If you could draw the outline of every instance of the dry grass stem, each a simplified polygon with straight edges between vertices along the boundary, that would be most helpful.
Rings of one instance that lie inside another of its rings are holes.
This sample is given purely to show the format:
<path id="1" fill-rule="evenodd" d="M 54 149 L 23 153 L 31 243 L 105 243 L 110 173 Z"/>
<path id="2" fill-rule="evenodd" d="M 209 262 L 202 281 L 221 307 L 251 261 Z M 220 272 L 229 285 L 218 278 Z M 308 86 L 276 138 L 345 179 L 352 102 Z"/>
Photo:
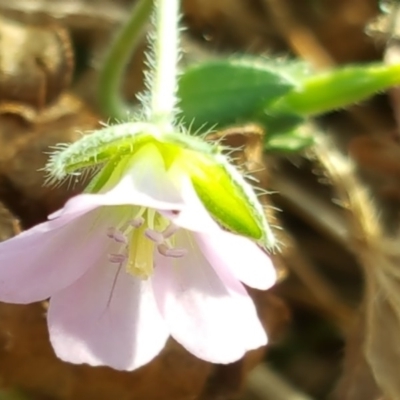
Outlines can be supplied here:
<path id="1" fill-rule="evenodd" d="M 286 206 L 307 221 L 318 231 L 322 234 L 332 239 L 341 245 L 347 246 L 348 240 L 348 233 L 346 224 L 341 215 L 331 206 L 298 183 L 283 173 L 280 172 L 272 177 L 271 186 L 282 198 Z"/>
<path id="2" fill-rule="evenodd" d="M 328 174 L 346 211 L 349 233 L 349 248 L 354 252 L 363 268 L 365 276 L 365 332 L 364 351 L 375 378 L 385 396 L 391 399 L 400 399 L 400 382 L 398 378 L 398 365 L 400 365 L 400 348 L 397 343 L 400 330 L 400 249 L 398 235 L 391 237 L 386 234 L 379 220 L 379 216 L 367 191 L 357 179 L 354 165 L 328 144 L 324 138 L 320 137 L 315 150 L 316 155 Z"/>

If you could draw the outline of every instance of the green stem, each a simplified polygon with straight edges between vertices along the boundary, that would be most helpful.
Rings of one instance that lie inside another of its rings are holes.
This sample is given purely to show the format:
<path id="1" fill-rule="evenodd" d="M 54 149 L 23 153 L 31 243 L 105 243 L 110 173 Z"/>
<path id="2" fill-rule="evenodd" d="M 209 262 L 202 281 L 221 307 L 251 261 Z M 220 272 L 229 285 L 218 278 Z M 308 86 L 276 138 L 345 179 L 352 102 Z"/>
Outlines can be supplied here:
<path id="1" fill-rule="evenodd" d="M 155 17 L 155 35 L 153 45 L 154 65 L 152 65 L 153 69 L 149 77 L 150 101 L 148 113 L 149 121 L 155 123 L 163 129 L 168 130 L 172 130 L 176 109 L 177 71 L 177 66 L 179 54 L 179 29 L 178 25 L 179 19 L 179 0 L 156 0 Z"/>
<path id="2" fill-rule="evenodd" d="M 99 100 L 101 108 L 104 114 L 110 117 L 123 120 L 126 120 L 129 107 L 123 99 L 120 92 L 122 80 L 126 66 L 133 52 L 143 35 L 145 26 L 151 13 L 153 6 L 153 0 L 139 0 L 133 8 L 131 13 L 129 19 L 117 35 L 105 59 L 100 72 L 99 81 Z"/>

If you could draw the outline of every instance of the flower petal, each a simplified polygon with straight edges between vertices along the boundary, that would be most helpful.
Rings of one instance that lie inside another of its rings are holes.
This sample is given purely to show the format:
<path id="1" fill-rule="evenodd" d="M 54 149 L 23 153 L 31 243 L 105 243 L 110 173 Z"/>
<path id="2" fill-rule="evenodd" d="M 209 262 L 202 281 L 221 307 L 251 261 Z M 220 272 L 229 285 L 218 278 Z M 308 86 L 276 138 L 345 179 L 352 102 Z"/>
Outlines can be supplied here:
<path id="1" fill-rule="evenodd" d="M 203 233 L 195 233 L 200 249 L 211 265 L 215 268 L 217 273 L 223 274 L 227 271 L 235 275 L 235 277 L 245 284 L 256 289 L 265 290 L 276 284 L 277 274 L 270 258 L 267 254 L 248 238 L 242 237 L 222 230 L 218 233 L 216 232 L 210 235 Z"/>
<path id="2" fill-rule="evenodd" d="M 161 351 L 164 346 L 169 334 L 156 306 L 150 283 L 136 279 L 126 273 L 124 267 L 120 268 L 114 264 L 103 263 L 89 270 L 81 279 L 51 298 L 48 319 L 51 342 L 58 357 L 65 361 L 78 364 L 85 363 L 95 366 L 105 365 L 120 370 L 133 370 L 149 362 Z"/>
<path id="3" fill-rule="evenodd" d="M 177 243 L 181 247 L 185 247 L 189 252 L 185 257 L 176 259 L 165 257 L 159 254 L 155 255 L 155 273 L 153 278 L 154 290 L 158 306 L 167 323 L 172 336 L 189 351 L 198 357 L 207 361 L 217 363 L 228 363 L 233 362 L 241 358 L 247 350 L 257 348 L 267 343 L 266 334 L 259 320 L 253 302 L 242 286 L 242 292 L 231 290 L 220 278 L 202 254 L 193 239 L 187 232 L 179 231 L 177 235 Z"/>
<path id="4" fill-rule="evenodd" d="M 276 281 L 276 272 L 271 260 L 267 253 L 261 249 L 253 242 L 249 239 L 225 231 L 214 221 L 199 199 L 190 181 L 183 177 L 181 181 L 182 194 L 185 202 L 185 207 L 178 213 L 174 213 L 167 211 L 162 212 L 174 223 L 179 226 L 196 232 L 197 241 L 203 253 L 211 265 L 216 269 L 217 273 L 222 274 L 229 270 L 242 282 L 251 287 L 259 289 L 269 289 Z"/>
<path id="5" fill-rule="evenodd" d="M 104 193 L 94 194 L 82 194 L 70 199 L 62 210 L 50 216 L 52 218 L 67 214 L 80 212 L 102 206 L 125 205 L 134 205 L 163 210 L 177 210 L 183 207 L 183 201 L 179 191 L 167 173 L 161 154 L 154 145 L 148 145 L 143 149 L 139 150 L 131 161 L 129 161 L 129 165 L 122 168 L 117 167 L 113 175 L 109 180 L 111 182 L 116 182 L 114 186 L 107 189 Z"/>
<path id="6" fill-rule="evenodd" d="M 0 244 L 0 301 L 15 303 L 28 303 L 46 299 L 59 290 L 69 285 L 85 273 L 88 268 L 95 264 L 103 257 L 107 249 L 104 245 L 107 238 L 105 232 L 106 228 L 105 221 L 97 221 L 97 214 L 92 212 L 78 217 L 65 217 L 61 219 L 40 224 Z"/>
<path id="7" fill-rule="evenodd" d="M 208 212 L 197 195 L 189 178 L 185 175 L 181 175 L 177 181 L 179 180 L 180 192 L 184 203 L 184 207 L 178 210 L 180 212 L 175 212 L 171 209 L 160 210 L 160 213 L 170 220 L 176 225 L 182 228 L 192 231 L 208 233 L 221 230 L 218 224 L 213 219 Z"/>

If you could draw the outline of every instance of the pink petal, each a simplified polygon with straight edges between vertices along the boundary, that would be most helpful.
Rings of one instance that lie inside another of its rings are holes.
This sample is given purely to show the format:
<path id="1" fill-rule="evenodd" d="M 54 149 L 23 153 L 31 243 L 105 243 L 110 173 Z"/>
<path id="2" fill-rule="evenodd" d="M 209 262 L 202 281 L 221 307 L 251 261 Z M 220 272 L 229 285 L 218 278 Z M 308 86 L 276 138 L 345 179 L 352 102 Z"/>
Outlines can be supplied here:
<path id="1" fill-rule="evenodd" d="M 123 267 L 119 270 L 119 265 L 103 263 L 91 269 L 74 284 L 55 295 L 51 298 L 48 319 L 51 342 L 58 357 L 65 361 L 78 364 L 85 363 L 94 366 L 106 365 L 119 370 L 133 370 L 149 362 L 161 351 L 164 346 L 169 334 L 156 306 L 151 286 L 148 281 L 142 281 L 134 278 L 126 273 Z"/>
<path id="2" fill-rule="evenodd" d="M 185 202 L 185 206 L 179 213 L 163 212 L 173 223 L 181 227 L 197 232 L 196 236 L 201 250 L 209 262 L 216 270 L 219 274 L 223 274 L 228 270 L 235 275 L 237 279 L 249 286 L 259 289 L 269 289 L 276 281 L 276 273 L 271 260 L 265 251 L 261 249 L 253 242 L 247 238 L 232 234 L 223 230 L 212 218 L 199 199 L 190 181 L 184 178 L 181 180 L 183 197 Z"/>
<path id="3" fill-rule="evenodd" d="M 107 239 L 105 234 L 106 226 L 106 221 L 98 220 L 98 214 L 93 212 L 76 218 L 66 217 L 40 224 L 0 244 L 0 301 L 15 303 L 27 303 L 44 300 L 59 290 L 69 285 L 85 273 L 87 269 L 96 264 L 100 259 L 105 257 Z"/>
<path id="4" fill-rule="evenodd" d="M 269 256 L 253 242 L 247 238 L 232 234 L 221 229 L 219 233 L 213 233 L 209 235 L 205 233 L 195 233 L 199 247 L 210 264 L 215 268 L 216 272 L 223 275 L 228 271 L 245 284 L 256 289 L 266 290 L 276 283 L 277 276 L 276 271 Z"/>
<path id="5" fill-rule="evenodd" d="M 50 218 L 54 218 L 64 214 L 71 214 L 91 210 L 100 206 L 131 205 L 141 206 L 163 210 L 176 210 L 182 208 L 183 202 L 179 191 L 167 174 L 163 160 L 159 152 L 154 145 L 148 145 L 144 151 L 139 151 L 131 163 L 131 167 L 127 166 L 126 170 L 122 176 L 112 176 L 110 181 L 116 181 L 115 186 L 108 188 L 104 193 L 96 194 L 83 194 L 73 198 L 68 201 L 63 209 L 50 216 Z M 115 174 L 122 172 L 117 168 Z"/>
<path id="6" fill-rule="evenodd" d="M 179 180 L 181 195 L 185 206 L 178 211 L 180 212 L 175 212 L 171 209 L 160 210 L 160 213 L 170 220 L 176 225 L 182 228 L 193 231 L 211 233 L 209 232 L 218 231 L 221 229 L 211 216 L 202 203 L 194 189 L 190 179 L 186 176 L 181 176 Z"/>
<path id="7" fill-rule="evenodd" d="M 183 258 L 173 259 L 156 254 L 155 273 L 153 279 L 154 290 L 158 306 L 167 323 L 172 336 L 189 351 L 198 357 L 207 361 L 217 363 L 228 363 L 233 362 L 241 358 L 247 350 L 254 349 L 266 344 L 267 340 L 266 335 L 259 320 L 253 302 L 242 286 L 242 292 L 232 290 L 224 283 L 201 253 L 193 239 L 188 233 L 181 231 L 177 233 L 179 247 L 184 247 L 189 250 L 189 254 Z"/>

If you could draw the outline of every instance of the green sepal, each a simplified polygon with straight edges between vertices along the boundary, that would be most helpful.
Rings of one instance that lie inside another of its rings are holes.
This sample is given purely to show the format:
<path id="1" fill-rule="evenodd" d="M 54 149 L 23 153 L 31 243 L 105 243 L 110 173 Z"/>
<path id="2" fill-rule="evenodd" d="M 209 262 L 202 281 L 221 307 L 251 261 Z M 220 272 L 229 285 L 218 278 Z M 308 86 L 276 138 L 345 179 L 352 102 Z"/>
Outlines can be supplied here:
<path id="1" fill-rule="evenodd" d="M 241 173 L 236 170 L 228 161 L 225 156 L 221 154 L 215 155 L 209 155 L 189 152 L 185 152 L 185 159 L 181 162 L 185 169 L 190 176 L 196 192 L 206 208 L 215 219 L 223 226 L 234 233 L 246 236 L 257 241 L 263 246 L 269 250 L 275 249 L 277 245 L 275 236 L 266 219 L 263 208 L 260 203 L 251 186 L 246 182 Z"/>
<path id="2" fill-rule="evenodd" d="M 105 188 L 111 177 L 116 168 L 119 167 L 122 162 L 121 156 L 117 156 L 112 158 L 104 164 L 91 180 L 84 190 L 84 193 L 98 193 Z"/>
<path id="3" fill-rule="evenodd" d="M 400 84 L 400 64 L 395 65 L 375 64 L 349 66 L 318 74 L 300 79 L 299 86 L 294 90 L 288 93 L 278 100 L 269 108 L 274 112 L 291 113 L 302 115 L 315 115 L 344 107 L 364 100 L 376 93 L 383 91 L 392 86 Z"/>
<path id="4" fill-rule="evenodd" d="M 190 178 L 199 197 L 210 214 L 223 226 L 234 233 L 246 236 L 255 240 L 267 249 L 272 250 L 276 247 L 275 237 L 266 219 L 263 208 L 259 202 L 252 188 L 222 152 L 222 148 L 214 143 L 209 143 L 198 137 L 194 137 L 183 133 L 171 133 L 161 134 L 155 125 L 128 123 L 101 130 L 87 136 L 55 154 L 47 166 L 52 178 L 61 178 L 69 174 L 76 175 L 88 168 L 100 168 L 86 188 L 84 193 L 101 193 L 110 189 L 127 170 L 127 165 L 139 154 L 141 149 L 150 143 L 158 148 L 168 170 L 175 162 Z"/>
<path id="5" fill-rule="evenodd" d="M 161 136 L 156 126 L 148 123 L 125 123 L 117 125 L 110 126 L 86 135 L 79 140 L 69 145 L 59 145 L 51 155 L 45 169 L 48 174 L 47 180 L 51 183 L 65 179 L 67 176 L 76 174 L 85 169 L 95 168 L 105 164 L 117 155 L 121 157 L 125 155 L 133 154 L 137 148 Z"/>

